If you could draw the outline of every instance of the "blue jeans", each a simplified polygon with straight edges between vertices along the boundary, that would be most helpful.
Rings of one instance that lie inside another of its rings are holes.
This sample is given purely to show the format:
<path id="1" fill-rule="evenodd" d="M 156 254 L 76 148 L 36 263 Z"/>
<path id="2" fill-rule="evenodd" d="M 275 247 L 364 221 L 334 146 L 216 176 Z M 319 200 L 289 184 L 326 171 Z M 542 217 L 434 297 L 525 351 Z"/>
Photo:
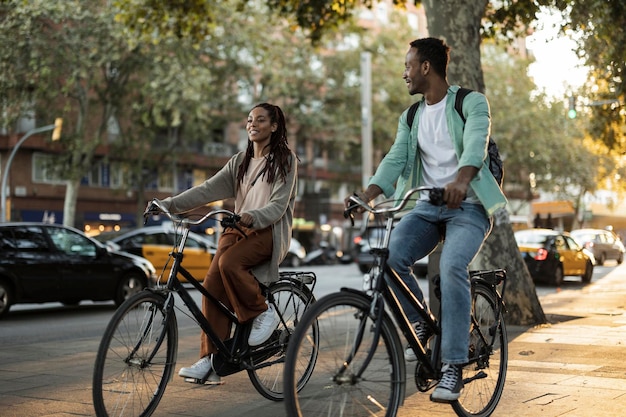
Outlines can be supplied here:
<path id="1" fill-rule="evenodd" d="M 417 282 L 410 274 L 410 268 L 413 263 L 432 252 L 440 241 L 439 225 L 445 225 L 445 241 L 440 259 L 441 297 L 441 327 L 442 331 L 441 346 L 442 362 L 453 364 L 467 363 L 468 357 L 471 300 L 468 266 L 479 250 L 491 227 L 491 221 L 487 216 L 482 206 L 478 204 L 462 203 L 462 209 L 449 209 L 445 206 L 435 206 L 425 201 L 418 201 L 414 209 L 404 215 L 395 227 L 389 244 L 390 254 L 388 265 L 394 269 L 420 301 L 424 301 L 424 296 Z M 421 317 L 404 296 L 398 292 L 388 276 L 387 281 L 397 294 L 403 309 L 411 323 L 422 321 Z"/>

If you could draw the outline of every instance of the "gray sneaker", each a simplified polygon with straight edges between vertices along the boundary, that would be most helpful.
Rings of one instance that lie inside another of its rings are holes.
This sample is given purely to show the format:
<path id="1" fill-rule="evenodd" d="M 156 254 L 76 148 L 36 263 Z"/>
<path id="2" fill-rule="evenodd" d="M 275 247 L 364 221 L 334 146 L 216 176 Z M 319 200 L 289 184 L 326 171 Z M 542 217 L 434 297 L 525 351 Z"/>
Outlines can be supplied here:
<path id="1" fill-rule="evenodd" d="M 462 365 L 444 364 L 442 368 L 442 376 L 437 386 L 430 397 L 431 401 L 447 403 L 457 400 L 460 396 L 460 395 L 463 388 Z"/>
<path id="2" fill-rule="evenodd" d="M 412 323 L 412 325 L 418 338 L 423 346 L 426 347 L 427 343 L 432 336 L 432 333 L 426 324 L 420 321 L 421 322 Z M 405 350 L 404 354 L 406 362 L 413 362 L 417 360 L 417 356 L 413 350 L 409 345 Z"/>

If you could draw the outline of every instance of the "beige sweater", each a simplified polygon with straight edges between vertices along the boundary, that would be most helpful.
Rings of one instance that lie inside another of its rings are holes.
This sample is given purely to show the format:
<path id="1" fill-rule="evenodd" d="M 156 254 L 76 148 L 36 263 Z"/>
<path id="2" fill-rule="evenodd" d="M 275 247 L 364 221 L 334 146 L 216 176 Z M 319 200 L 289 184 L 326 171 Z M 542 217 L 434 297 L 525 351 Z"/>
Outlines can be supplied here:
<path id="1" fill-rule="evenodd" d="M 287 175 L 285 183 L 278 174 L 272 186 L 269 202 L 266 206 L 247 212 L 254 217 L 253 229 L 261 229 L 271 226 L 273 237 L 273 249 L 271 261 L 253 268 L 252 272 L 260 282 L 269 283 L 277 280 L 279 265 L 286 255 L 288 251 L 292 234 L 293 213 L 297 188 L 297 157 L 292 153 L 292 169 Z M 166 198 L 161 202 L 173 213 L 182 213 L 209 203 L 220 200 L 235 197 L 239 184 L 237 180 L 237 170 L 246 155 L 243 151 L 232 157 L 226 165 L 212 177 L 202 183 L 175 196 Z"/>

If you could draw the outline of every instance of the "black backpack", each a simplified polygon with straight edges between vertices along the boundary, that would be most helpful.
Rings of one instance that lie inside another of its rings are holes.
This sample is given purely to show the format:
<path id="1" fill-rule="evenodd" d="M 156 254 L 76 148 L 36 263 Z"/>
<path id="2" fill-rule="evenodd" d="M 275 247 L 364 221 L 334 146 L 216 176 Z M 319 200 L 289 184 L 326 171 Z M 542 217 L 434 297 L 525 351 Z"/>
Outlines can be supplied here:
<path id="1" fill-rule="evenodd" d="M 502 162 L 497 145 L 493 139 L 489 137 L 488 147 L 489 165 L 489 169 L 499 185 L 502 186 L 504 171 Z M 462 108 L 462 104 L 465 96 L 471 92 L 472 90 L 465 88 L 459 88 L 456 94 L 455 103 L 455 109 L 465 124 L 466 119 L 463 115 Z M 407 122 L 410 130 L 419 105 L 419 101 L 412 104 L 407 113 Z"/>

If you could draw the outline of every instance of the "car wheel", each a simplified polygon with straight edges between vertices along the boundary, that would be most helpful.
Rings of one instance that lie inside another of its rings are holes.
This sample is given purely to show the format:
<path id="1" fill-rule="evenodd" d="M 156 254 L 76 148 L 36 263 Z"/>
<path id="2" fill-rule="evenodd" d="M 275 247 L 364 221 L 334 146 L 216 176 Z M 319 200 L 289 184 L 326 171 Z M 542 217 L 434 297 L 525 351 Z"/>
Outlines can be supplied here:
<path id="1" fill-rule="evenodd" d="M 617 263 L 620 264 L 624 263 L 623 262 L 624 257 L 624 253 L 620 253 L 617 259 Z"/>
<path id="2" fill-rule="evenodd" d="M 11 306 L 14 301 L 13 296 L 13 290 L 11 286 L 5 281 L 0 280 L 0 317 L 4 316 L 9 310 Z"/>
<path id="3" fill-rule="evenodd" d="M 358 267 L 361 273 L 365 274 L 365 273 L 369 272 L 370 269 L 371 268 L 366 265 L 362 264 L 358 264 Z"/>
<path id="4" fill-rule="evenodd" d="M 145 280 L 135 274 L 131 273 L 122 278 L 118 285 L 116 293 L 115 301 L 116 305 L 120 305 L 127 299 L 133 295 L 141 291 L 145 288 Z"/>
<path id="5" fill-rule="evenodd" d="M 604 265 L 604 264 L 606 260 L 606 255 L 607 254 L 603 253 L 597 258 L 597 264 L 600 266 Z"/>
<path id="6" fill-rule="evenodd" d="M 558 265 L 555 271 L 553 283 L 556 286 L 561 286 L 564 280 L 563 269 L 562 265 Z"/>
<path id="7" fill-rule="evenodd" d="M 588 261 L 586 264 L 585 273 L 581 276 L 582 280 L 583 283 L 587 283 L 591 282 L 593 274 L 593 265 L 591 261 Z"/>

